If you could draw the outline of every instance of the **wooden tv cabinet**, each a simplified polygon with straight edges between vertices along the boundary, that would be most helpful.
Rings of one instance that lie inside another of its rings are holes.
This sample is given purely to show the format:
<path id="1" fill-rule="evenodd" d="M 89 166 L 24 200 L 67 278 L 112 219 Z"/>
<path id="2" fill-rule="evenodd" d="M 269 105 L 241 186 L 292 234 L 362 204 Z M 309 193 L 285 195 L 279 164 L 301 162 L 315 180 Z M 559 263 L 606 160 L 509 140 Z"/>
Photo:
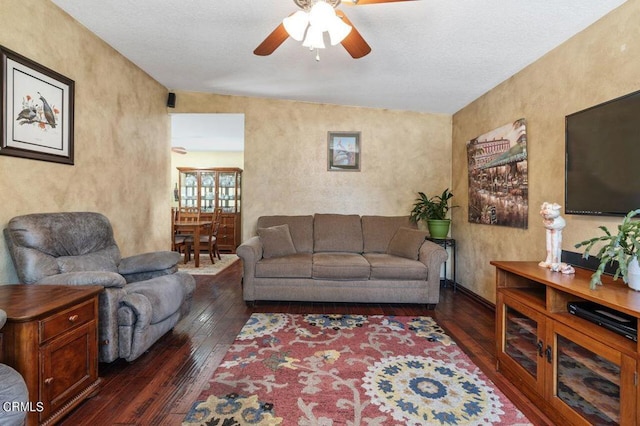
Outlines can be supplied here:
<path id="1" fill-rule="evenodd" d="M 0 306 L 7 314 L 7 322 L 0 332 L 0 361 L 13 367 L 24 377 L 29 393 L 29 407 L 23 407 L 27 413 L 27 426 L 54 424 L 83 401 L 97 392 L 101 380 L 98 376 L 98 347 L 97 334 L 98 312 L 98 294 L 104 289 L 100 286 L 25 285 L 0 285 Z"/>
<path id="2" fill-rule="evenodd" d="M 591 301 L 632 317 L 631 321 L 637 328 L 640 315 L 640 293 L 629 289 L 621 280 L 613 281 L 611 277 L 603 277 L 603 285 L 593 290 L 588 287 L 592 271 L 576 268 L 576 275 L 566 275 L 538 266 L 537 262 L 491 261 L 496 268 L 496 350 L 498 371 L 510 380 L 557 424 L 583 425 L 594 424 L 612 424 L 631 425 L 640 424 L 638 381 L 640 346 L 631 336 L 626 337 L 568 312 L 567 303 L 575 301 Z"/>

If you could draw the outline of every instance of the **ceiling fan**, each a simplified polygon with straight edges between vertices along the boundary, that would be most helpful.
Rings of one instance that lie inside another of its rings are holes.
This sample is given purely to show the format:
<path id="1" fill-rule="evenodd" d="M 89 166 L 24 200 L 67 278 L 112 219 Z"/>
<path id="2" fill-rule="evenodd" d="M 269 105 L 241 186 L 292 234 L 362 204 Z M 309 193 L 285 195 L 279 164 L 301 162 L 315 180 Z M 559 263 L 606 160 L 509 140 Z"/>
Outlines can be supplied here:
<path id="1" fill-rule="evenodd" d="M 254 50 L 254 54 L 262 56 L 270 55 L 290 36 L 298 41 L 303 41 L 303 46 L 308 47 L 312 50 L 324 47 L 323 35 L 324 31 L 328 31 L 332 45 L 340 43 L 354 59 L 362 58 L 371 52 L 371 48 L 342 11 L 335 9 L 342 3 L 349 5 L 360 5 L 397 2 L 409 0 L 293 0 L 296 5 L 302 9 L 290 15 Z M 327 27 L 320 19 L 328 16 Z"/>

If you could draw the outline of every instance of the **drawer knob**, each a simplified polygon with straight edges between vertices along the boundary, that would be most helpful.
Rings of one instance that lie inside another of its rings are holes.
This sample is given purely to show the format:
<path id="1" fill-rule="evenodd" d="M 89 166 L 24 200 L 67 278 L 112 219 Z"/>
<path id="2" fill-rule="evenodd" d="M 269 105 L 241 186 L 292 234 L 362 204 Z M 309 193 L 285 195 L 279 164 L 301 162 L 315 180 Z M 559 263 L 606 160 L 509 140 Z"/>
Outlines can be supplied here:
<path id="1" fill-rule="evenodd" d="M 47 385 L 51 385 L 53 383 L 54 379 L 53 377 L 49 377 L 45 379 L 44 382 Z"/>
<path id="2" fill-rule="evenodd" d="M 75 322 L 79 319 L 79 315 L 75 314 L 77 315 L 73 315 L 68 318 L 69 321 L 71 322 Z"/>

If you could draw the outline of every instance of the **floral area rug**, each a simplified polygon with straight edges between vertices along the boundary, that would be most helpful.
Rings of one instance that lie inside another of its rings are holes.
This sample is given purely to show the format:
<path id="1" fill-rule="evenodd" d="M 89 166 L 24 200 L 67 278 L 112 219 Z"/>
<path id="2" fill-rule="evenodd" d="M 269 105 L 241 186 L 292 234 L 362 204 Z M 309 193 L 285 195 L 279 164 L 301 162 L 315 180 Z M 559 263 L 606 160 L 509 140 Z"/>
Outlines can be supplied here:
<path id="1" fill-rule="evenodd" d="M 199 268 L 195 268 L 195 262 L 193 258 L 185 264 L 181 260 L 178 264 L 178 269 L 181 271 L 187 272 L 194 275 L 216 275 L 240 259 L 236 254 L 221 254 L 221 260 L 216 258 L 214 263 L 212 263 L 208 253 L 200 254 Z"/>
<path id="2" fill-rule="evenodd" d="M 529 421 L 494 385 L 430 317 L 403 317 L 317 314 L 305 315 L 256 313 L 250 317 L 211 379 L 208 386 L 193 405 L 182 425 L 353 425 L 530 425 Z"/>

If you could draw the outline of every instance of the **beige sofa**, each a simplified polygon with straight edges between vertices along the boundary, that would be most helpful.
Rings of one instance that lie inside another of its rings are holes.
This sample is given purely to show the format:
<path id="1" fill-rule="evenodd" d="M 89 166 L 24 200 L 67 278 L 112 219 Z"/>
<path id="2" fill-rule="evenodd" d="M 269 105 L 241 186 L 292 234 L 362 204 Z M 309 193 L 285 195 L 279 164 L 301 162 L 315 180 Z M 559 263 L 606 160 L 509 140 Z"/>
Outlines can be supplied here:
<path id="1" fill-rule="evenodd" d="M 243 296 L 247 303 L 263 300 L 376 303 L 408 303 L 427 304 L 432 309 L 439 300 L 441 266 L 447 258 L 447 252 L 440 246 L 425 239 L 428 233 L 417 229 L 407 216 L 388 217 L 329 214 L 317 214 L 306 216 L 263 216 L 258 219 L 256 236 L 250 238 L 238 247 L 237 253 L 243 262 Z"/>

